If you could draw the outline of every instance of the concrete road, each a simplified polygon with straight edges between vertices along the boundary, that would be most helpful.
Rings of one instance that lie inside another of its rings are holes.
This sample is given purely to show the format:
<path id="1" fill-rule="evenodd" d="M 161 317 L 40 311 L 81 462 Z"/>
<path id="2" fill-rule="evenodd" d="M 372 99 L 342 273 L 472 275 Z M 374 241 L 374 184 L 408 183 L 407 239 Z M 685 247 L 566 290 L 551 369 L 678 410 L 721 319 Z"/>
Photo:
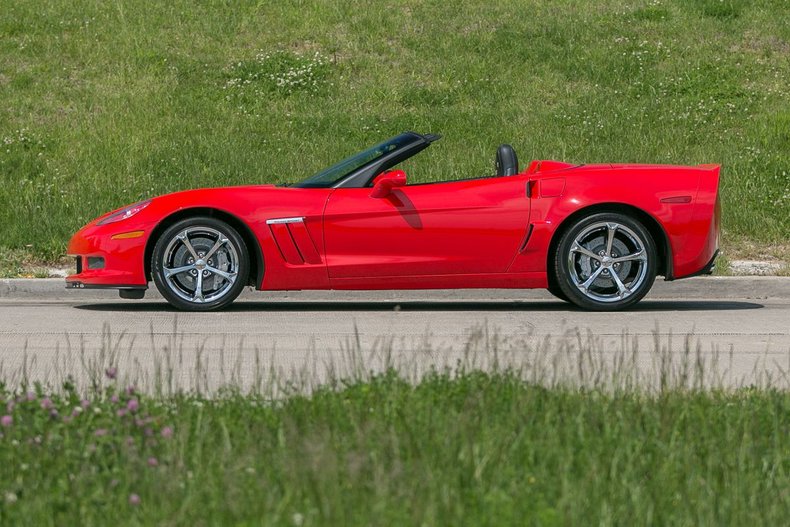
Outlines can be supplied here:
<path id="1" fill-rule="evenodd" d="M 125 380 L 144 388 L 213 390 L 227 382 L 249 387 L 272 386 L 272 379 L 289 379 L 305 387 L 331 376 L 346 376 L 393 366 L 413 376 L 433 367 L 468 365 L 487 367 L 505 364 L 520 368 L 524 375 L 545 383 L 638 384 L 654 387 L 662 383 L 718 385 L 770 384 L 790 386 L 790 278 L 760 277 L 706 277 L 670 282 L 657 281 L 651 294 L 632 311 L 616 313 L 592 313 L 580 311 L 542 291 L 511 290 L 245 293 L 229 310 L 217 313 L 189 314 L 174 311 L 152 290 L 144 301 L 121 300 L 112 291 L 65 291 L 61 280 L 0 280 L 0 378 L 12 384 L 24 379 L 55 383 L 68 374 L 85 383 L 110 363 L 118 365 Z"/>

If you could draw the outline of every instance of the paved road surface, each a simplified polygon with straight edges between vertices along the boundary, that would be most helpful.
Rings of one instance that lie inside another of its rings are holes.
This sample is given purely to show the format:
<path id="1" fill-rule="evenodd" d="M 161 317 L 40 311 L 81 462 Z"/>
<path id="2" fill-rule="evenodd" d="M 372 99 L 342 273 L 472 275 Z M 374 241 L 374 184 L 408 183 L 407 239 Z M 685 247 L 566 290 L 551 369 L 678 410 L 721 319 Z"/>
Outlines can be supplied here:
<path id="1" fill-rule="evenodd" d="M 663 378 L 678 382 L 737 385 L 768 382 L 790 387 L 790 278 L 703 278 L 657 283 L 649 296 L 632 311 L 617 313 L 581 312 L 541 291 L 499 290 L 381 292 L 306 292 L 272 293 L 246 292 L 227 312 L 195 314 L 176 313 L 151 291 L 144 301 L 120 300 L 115 292 L 63 290 L 61 280 L 0 281 L 0 377 L 13 383 L 23 378 L 55 383 L 68 373 L 83 381 L 110 362 L 117 363 L 129 380 L 148 390 L 154 386 L 211 389 L 228 382 L 266 385 L 273 371 L 308 385 L 329 375 L 347 375 L 392 364 L 411 374 L 464 361 L 488 367 L 495 362 L 513 364 L 546 383 L 557 379 L 577 382 L 632 381 L 655 386 Z M 694 377 L 702 363 L 703 377 Z"/>

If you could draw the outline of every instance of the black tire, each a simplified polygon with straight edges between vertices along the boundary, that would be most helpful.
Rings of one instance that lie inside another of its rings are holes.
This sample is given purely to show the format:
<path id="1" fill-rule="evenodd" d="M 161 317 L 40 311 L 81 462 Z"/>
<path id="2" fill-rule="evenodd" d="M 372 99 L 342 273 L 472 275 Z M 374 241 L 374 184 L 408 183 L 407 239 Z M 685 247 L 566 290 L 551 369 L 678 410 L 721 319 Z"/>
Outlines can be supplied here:
<path id="1" fill-rule="evenodd" d="M 547 289 L 552 295 L 561 300 L 565 302 L 570 302 L 570 301 L 566 294 L 562 290 L 559 285 L 553 272 L 549 272 L 548 281 L 548 285 Z"/>
<path id="2" fill-rule="evenodd" d="M 559 288 L 569 301 L 584 309 L 600 311 L 614 311 L 629 307 L 640 301 L 651 290 L 657 271 L 657 253 L 655 243 L 647 229 L 636 219 L 620 213 L 598 213 L 579 219 L 563 233 L 554 256 L 554 270 Z"/>
<path id="3" fill-rule="evenodd" d="M 249 272 L 249 255 L 247 247 L 238 232 L 225 222 L 209 217 L 195 217 L 182 220 L 169 227 L 159 236 L 153 250 L 151 264 L 152 276 L 158 290 L 169 303 L 178 309 L 188 311 L 209 311 L 223 309 L 236 299 L 247 283 Z"/>

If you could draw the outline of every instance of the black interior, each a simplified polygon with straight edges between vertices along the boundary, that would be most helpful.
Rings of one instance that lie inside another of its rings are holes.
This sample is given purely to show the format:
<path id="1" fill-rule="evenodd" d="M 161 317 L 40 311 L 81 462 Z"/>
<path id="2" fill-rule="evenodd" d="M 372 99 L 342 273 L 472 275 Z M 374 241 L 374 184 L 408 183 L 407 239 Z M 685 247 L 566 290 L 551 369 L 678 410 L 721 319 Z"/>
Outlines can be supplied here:
<path id="1" fill-rule="evenodd" d="M 413 132 L 403 132 L 402 136 L 412 139 L 406 145 L 375 159 L 343 177 L 340 181 L 333 185 L 333 188 L 358 188 L 371 187 L 376 176 L 394 167 L 425 149 L 433 142 L 437 140 L 442 136 L 431 134 L 424 135 Z M 496 155 L 496 177 L 517 175 L 519 171 L 517 156 L 512 146 L 508 144 L 503 144 L 498 147 Z M 422 184 L 431 184 L 457 182 L 464 179 L 423 183 Z M 480 176 L 466 179 L 480 179 Z M 415 186 L 420 184 L 412 184 L 409 186 Z M 302 185 L 297 183 L 297 187 Z"/>

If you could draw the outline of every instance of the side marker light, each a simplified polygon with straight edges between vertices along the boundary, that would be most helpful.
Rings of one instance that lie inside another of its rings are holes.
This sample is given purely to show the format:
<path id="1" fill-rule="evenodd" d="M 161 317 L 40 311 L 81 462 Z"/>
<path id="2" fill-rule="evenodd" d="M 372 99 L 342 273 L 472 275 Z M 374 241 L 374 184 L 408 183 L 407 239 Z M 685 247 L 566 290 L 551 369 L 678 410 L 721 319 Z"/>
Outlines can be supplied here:
<path id="1" fill-rule="evenodd" d="M 111 238 L 113 240 L 130 239 L 142 237 L 144 235 L 144 231 L 130 231 L 132 232 L 121 233 L 112 235 Z"/>

